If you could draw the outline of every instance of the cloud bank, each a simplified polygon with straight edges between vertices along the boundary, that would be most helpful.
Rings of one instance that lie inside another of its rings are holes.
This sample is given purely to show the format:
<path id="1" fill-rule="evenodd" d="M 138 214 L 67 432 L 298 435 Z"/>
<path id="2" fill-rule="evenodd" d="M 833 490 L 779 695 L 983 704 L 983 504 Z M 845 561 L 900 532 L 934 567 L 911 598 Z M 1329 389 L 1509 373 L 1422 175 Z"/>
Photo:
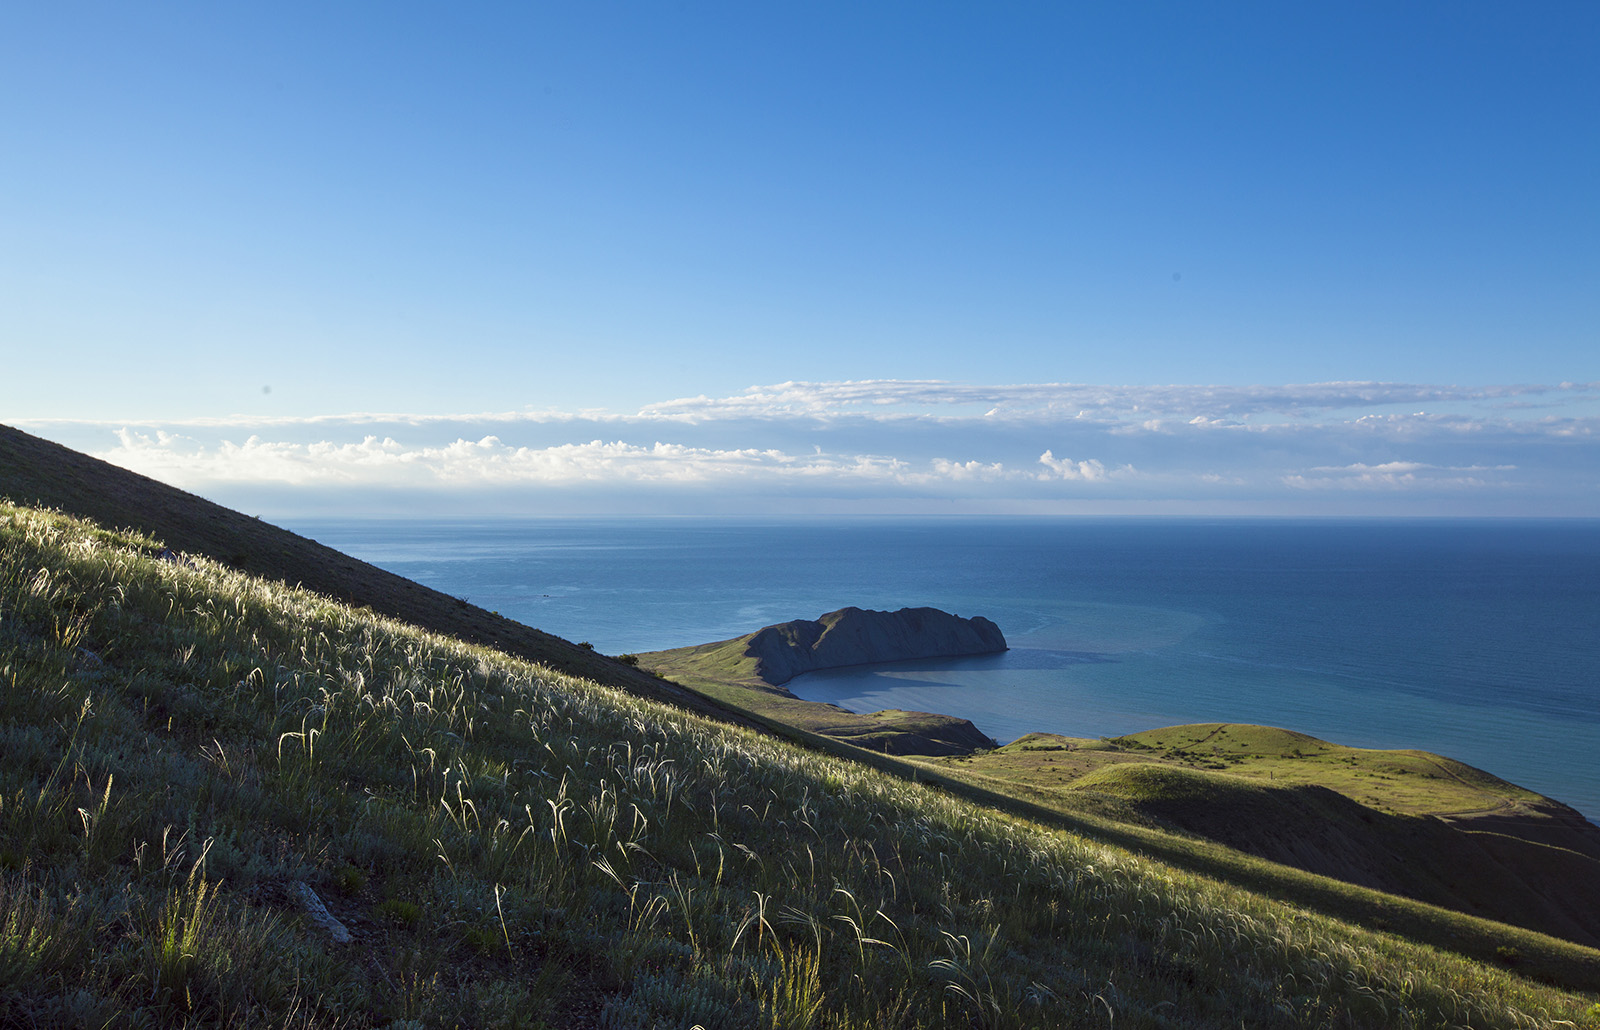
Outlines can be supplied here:
<path id="1" fill-rule="evenodd" d="M 247 497 L 267 509 L 430 510 L 598 511 L 940 511 L 1587 515 L 1600 509 L 1600 383 L 1472 387 L 1377 383 L 1332 383 L 1280 386 L 1099 386 L 1068 384 L 983 385 L 897 380 L 861 382 L 793 382 L 749 388 L 736 396 L 679 398 L 628 413 L 539 411 L 463 414 L 364 413 L 293 418 L 210 418 L 157 423 L 60 421 L 17 424 L 136 471 L 220 499 Z"/>

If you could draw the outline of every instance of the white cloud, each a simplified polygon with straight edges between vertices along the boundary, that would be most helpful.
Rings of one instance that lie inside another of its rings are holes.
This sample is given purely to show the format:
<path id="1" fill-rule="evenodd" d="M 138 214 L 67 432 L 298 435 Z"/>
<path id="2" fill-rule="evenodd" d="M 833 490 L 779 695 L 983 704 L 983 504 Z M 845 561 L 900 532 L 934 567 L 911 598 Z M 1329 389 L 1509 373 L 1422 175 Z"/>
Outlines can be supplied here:
<path id="1" fill-rule="evenodd" d="M 437 488 L 591 484 L 704 485 L 726 481 L 841 480 L 923 485 L 1006 478 L 1002 464 L 939 458 L 920 463 L 870 454 L 834 455 L 819 451 L 797 455 L 775 449 L 694 447 L 658 441 L 648 445 L 598 440 L 539 448 L 511 446 L 492 434 L 475 440 L 458 439 L 442 446 L 410 446 L 390 437 L 367 436 L 357 442 L 286 443 L 251 436 L 242 443 L 227 441 L 209 447 L 190 437 L 159 431 L 153 435 L 120 429 L 117 446 L 99 455 L 106 460 L 164 481 L 190 486 L 208 483 L 279 483 L 291 486 L 343 486 Z"/>
<path id="2" fill-rule="evenodd" d="M 957 462 L 939 458 L 932 462 L 933 473 L 938 478 L 956 482 L 992 482 L 1001 481 L 1012 477 L 1002 462 L 985 463 L 977 461 Z"/>
<path id="3" fill-rule="evenodd" d="M 1038 474 L 1041 480 L 1057 479 L 1071 481 L 1097 482 L 1106 480 L 1110 474 L 1105 466 L 1101 461 L 1093 459 L 1074 461 L 1070 459 L 1056 459 L 1051 450 L 1047 450 L 1037 458 L 1039 463 L 1045 466 L 1050 472 Z"/>
<path id="4" fill-rule="evenodd" d="M 1345 504 L 1309 499 L 1347 497 L 1371 511 L 1394 510 L 1395 498 L 1434 498 L 1444 514 L 1493 496 L 1506 497 L 1497 514 L 1517 510 L 1579 513 L 1600 510 L 1593 470 L 1600 465 L 1600 393 L 1594 384 L 1460 388 L 1355 383 L 1275 387 L 1103 387 L 1062 384 L 975 386 L 929 381 L 875 381 L 851 383 L 789 383 L 753 388 L 733 398 L 691 398 L 632 414 L 527 412 L 440 416 L 363 414 L 300 419 L 118 424 L 55 424 L 43 434 L 166 481 L 201 491 L 214 485 L 333 497 L 343 491 L 444 497 L 470 492 L 518 497 L 534 511 L 543 497 L 626 494 L 631 504 L 667 490 L 692 511 L 694 498 L 767 498 L 786 509 L 822 496 L 871 499 L 888 511 L 912 498 L 1037 505 L 1086 501 L 1164 504 L 1168 511 L 1198 499 L 1239 506 Z M 1564 398 L 1567 414 L 1493 408 L 1503 398 Z M 1458 410 L 1427 410 L 1428 398 L 1453 398 Z M 1364 399 L 1402 407 L 1337 407 Z"/>

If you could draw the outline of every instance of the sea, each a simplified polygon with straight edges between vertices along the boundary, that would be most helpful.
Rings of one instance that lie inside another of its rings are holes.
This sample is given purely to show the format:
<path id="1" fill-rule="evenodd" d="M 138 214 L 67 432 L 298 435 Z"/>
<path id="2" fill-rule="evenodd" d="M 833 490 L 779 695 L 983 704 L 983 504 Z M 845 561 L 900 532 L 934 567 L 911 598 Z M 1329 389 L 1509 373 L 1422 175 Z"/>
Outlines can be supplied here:
<path id="1" fill-rule="evenodd" d="M 1192 721 L 1278 725 L 1358 748 L 1421 748 L 1453 757 L 1560 800 L 1600 820 L 1600 520 L 851 517 L 847 518 L 455 518 L 284 519 L 285 526 L 366 561 L 519 621 L 615 655 L 728 639 L 773 623 L 816 616 L 847 606 L 887 610 L 926 605 L 997 622 L 1011 647 L 1001 655 L 888 664 L 804 675 L 788 685 L 797 695 L 859 711 L 899 708 L 962 716 L 1002 744 L 1033 730 L 1096 738 Z"/>

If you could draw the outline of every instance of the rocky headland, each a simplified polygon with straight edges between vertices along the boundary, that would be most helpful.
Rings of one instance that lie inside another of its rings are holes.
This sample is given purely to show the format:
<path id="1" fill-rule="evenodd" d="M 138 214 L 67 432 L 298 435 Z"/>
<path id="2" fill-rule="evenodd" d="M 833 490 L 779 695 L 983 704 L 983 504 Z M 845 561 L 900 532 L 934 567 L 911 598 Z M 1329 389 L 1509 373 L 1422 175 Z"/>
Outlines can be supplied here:
<path id="1" fill-rule="evenodd" d="M 983 617 L 965 618 L 931 607 L 905 608 L 891 612 L 848 607 L 820 616 L 772 625 L 734 639 L 636 656 L 642 665 L 741 710 L 759 711 L 764 718 L 874 751 L 931 756 L 966 754 L 998 745 L 966 719 L 933 713 L 896 710 L 856 713 L 832 704 L 800 700 L 783 685 L 803 673 L 853 666 L 928 658 L 991 654 L 1008 650 L 1004 635 L 995 623 Z"/>
<path id="2" fill-rule="evenodd" d="M 903 608 L 894 612 L 876 611 L 847 607 L 812 620 L 797 620 L 766 627 L 750 635 L 744 653 L 755 661 L 756 675 L 771 685 L 781 685 L 806 672 L 859 665 L 926 658 L 989 654 L 1008 650 L 1005 639 L 997 624 L 983 617 L 964 618 L 931 607 Z"/>

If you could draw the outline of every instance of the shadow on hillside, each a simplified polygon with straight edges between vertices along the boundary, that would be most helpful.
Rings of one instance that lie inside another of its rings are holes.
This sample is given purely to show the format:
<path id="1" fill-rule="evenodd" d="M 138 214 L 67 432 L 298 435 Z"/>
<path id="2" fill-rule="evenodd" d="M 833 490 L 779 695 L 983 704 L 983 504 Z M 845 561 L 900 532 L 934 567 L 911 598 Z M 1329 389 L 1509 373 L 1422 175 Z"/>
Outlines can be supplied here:
<path id="1" fill-rule="evenodd" d="M 1518 826 L 1500 825 L 1499 832 L 1475 831 L 1429 816 L 1407 816 L 1378 811 L 1322 786 L 1300 785 L 1214 794 L 1202 801 L 1186 798 L 1139 803 L 1139 809 L 1175 827 L 1259 857 L 1343 881 L 1547 933 L 1593 947 L 1600 945 L 1595 919 L 1600 916 L 1600 859 L 1573 849 L 1527 839 L 1531 827 L 1545 821 L 1531 815 Z"/>

